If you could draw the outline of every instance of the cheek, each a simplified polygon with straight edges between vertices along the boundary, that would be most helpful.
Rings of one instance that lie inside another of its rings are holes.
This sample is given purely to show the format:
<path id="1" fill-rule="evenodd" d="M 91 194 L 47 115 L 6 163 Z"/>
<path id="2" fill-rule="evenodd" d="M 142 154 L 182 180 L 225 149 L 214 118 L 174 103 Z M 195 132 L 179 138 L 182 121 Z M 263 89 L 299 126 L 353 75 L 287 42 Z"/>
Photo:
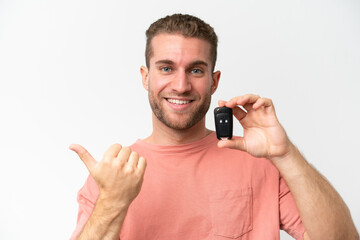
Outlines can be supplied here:
<path id="1" fill-rule="evenodd" d="M 200 94 L 208 94 L 210 93 L 211 95 L 211 81 L 209 79 L 205 79 L 201 81 L 194 81 L 192 87 L 193 85 L 193 89 L 194 89 Z"/>
<path id="2" fill-rule="evenodd" d="M 158 93 L 164 90 L 168 86 L 171 81 L 165 77 L 161 76 L 157 76 L 156 74 L 151 74 L 149 78 L 149 90 L 154 91 L 152 92 Z"/>

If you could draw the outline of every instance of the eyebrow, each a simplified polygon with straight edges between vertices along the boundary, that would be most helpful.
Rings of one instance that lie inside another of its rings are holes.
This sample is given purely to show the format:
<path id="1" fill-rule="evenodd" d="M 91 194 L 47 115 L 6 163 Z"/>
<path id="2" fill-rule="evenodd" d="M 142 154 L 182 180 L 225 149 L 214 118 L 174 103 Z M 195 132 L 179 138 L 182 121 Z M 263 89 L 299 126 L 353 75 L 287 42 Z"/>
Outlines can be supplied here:
<path id="1" fill-rule="evenodd" d="M 200 60 L 196 60 L 196 61 L 190 63 L 189 65 L 190 67 L 198 65 L 202 65 L 206 67 L 208 67 L 208 63 L 207 63 L 204 61 Z"/>
<path id="2" fill-rule="evenodd" d="M 208 67 L 208 63 L 204 62 L 206 61 L 198 60 L 196 60 L 192 62 L 188 65 L 188 67 L 192 67 L 198 65 L 202 65 L 206 67 Z M 164 60 L 160 60 L 155 62 L 155 65 L 162 64 L 167 64 L 172 65 L 175 63 L 171 60 L 165 59 Z"/>
<path id="3" fill-rule="evenodd" d="M 166 59 L 162 60 L 160 60 L 155 62 L 155 65 L 164 64 L 172 65 L 175 63 L 173 61 Z"/>

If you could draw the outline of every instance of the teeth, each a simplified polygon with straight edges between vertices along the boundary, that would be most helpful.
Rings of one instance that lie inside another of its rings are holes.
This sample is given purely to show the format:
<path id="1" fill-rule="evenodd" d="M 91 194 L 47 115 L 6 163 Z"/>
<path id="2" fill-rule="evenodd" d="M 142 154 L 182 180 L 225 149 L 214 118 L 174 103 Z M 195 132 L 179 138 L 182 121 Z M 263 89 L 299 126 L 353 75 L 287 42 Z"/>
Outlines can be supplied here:
<path id="1" fill-rule="evenodd" d="M 167 101 L 174 104 L 179 105 L 190 103 L 190 102 L 188 99 L 187 101 L 183 100 L 171 99 L 167 99 Z"/>

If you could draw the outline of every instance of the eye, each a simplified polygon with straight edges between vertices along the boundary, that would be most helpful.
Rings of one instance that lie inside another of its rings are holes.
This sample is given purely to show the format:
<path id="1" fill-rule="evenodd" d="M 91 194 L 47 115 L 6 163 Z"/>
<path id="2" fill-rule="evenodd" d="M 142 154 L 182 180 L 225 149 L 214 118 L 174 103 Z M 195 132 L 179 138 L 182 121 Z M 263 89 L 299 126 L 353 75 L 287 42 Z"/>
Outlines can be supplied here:
<path id="1" fill-rule="evenodd" d="M 160 69 L 164 72 L 170 72 L 171 70 L 171 68 L 169 67 L 163 67 Z"/>
<path id="2" fill-rule="evenodd" d="M 192 69 L 191 72 L 195 74 L 201 74 L 202 72 L 202 70 L 198 69 Z"/>

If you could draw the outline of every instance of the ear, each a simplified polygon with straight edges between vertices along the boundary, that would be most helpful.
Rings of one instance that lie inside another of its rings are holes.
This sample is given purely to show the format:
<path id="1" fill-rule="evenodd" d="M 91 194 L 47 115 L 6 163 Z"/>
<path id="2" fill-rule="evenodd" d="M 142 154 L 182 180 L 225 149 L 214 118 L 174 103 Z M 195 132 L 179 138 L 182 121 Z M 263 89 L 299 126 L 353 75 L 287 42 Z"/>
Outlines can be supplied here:
<path id="1" fill-rule="evenodd" d="M 142 83 L 144 88 L 148 91 L 148 81 L 149 75 L 148 68 L 144 66 L 141 66 L 140 71 L 140 72 L 142 76 Z"/>
<path id="2" fill-rule="evenodd" d="M 220 80 L 221 72 L 219 71 L 217 71 L 212 74 L 212 79 L 211 94 L 214 94 L 218 86 L 219 80 Z"/>

